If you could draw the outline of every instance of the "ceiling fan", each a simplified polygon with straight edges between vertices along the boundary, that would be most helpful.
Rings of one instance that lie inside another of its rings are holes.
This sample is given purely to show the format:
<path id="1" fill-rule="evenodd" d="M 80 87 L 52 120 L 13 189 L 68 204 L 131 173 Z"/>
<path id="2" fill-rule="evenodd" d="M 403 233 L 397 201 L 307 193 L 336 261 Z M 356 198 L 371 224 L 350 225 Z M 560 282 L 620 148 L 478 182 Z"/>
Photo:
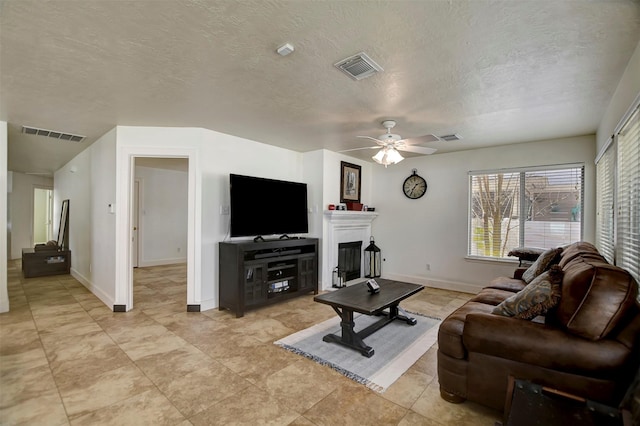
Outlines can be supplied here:
<path id="1" fill-rule="evenodd" d="M 403 151 L 427 155 L 432 154 L 438 150 L 427 147 L 420 146 L 420 144 L 430 142 L 441 141 L 437 136 L 430 134 L 417 137 L 403 139 L 400 135 L 391 133 L 391 129 L 396 126 L 396 120 L 385 120 L 380 124 L 387 129 L 387 133 L 375 138 L 368 136 L 356 136 L 360 138 L 370 139 L 376 142 L 377 146 L 351 149 L 340 152 L 345 152 L 366 149 L 381 149 L 378 153 L 371 158 L 378 163 L 382 164 L 386 167 L 390 164 L 396 164 L 405 158 L 397 151 Z"/>

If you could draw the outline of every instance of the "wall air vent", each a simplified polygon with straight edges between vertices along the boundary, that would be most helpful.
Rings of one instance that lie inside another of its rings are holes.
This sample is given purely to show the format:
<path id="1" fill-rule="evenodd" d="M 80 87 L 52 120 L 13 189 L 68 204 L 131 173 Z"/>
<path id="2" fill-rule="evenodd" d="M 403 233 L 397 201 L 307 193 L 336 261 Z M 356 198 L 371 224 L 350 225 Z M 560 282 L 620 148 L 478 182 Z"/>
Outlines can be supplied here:
<path id="1" fill-rule="evenodd" d="M 369 77 L 379 72 L 383 71 L 383 68 L 373 61 L 368 55 L 362 52 L 342 60 L 333 65 L 355 80 L 361 80 L 367 77 Z"/>
<path id="2" fill-rule="evenodd" d="M 438 136 L 439 139 L 446 141 L 454 141 L 462 139 L 462 138 L 460 135 L 456 134 L 448 134 L 450 135 L 446 135 Z"/>
<path id="3" fill-rule="evenodd" d="M 22 126 L 22 133 L 26 134 L 42 136 L 50 137 L 56 139 L 67 140 L 75 142 L 82 142 L 85 138 L 85 136 L 71 134 L 62 132 L 43 129 L 25 126 Z"/>

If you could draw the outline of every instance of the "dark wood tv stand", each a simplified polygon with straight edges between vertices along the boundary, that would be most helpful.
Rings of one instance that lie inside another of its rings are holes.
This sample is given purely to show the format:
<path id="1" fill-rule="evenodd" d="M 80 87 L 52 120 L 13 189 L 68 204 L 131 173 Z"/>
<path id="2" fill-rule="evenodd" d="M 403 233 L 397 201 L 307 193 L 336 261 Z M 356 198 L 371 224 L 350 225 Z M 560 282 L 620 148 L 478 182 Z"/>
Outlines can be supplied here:
<path id="1" fill-rule="evenodd" d="M 246 310 L 276 303 L 311 292 L 318 294 L 318 238 L 300 238 L 281 240 L 223 242 L 219 242 L 219 310 L 228 309 L 234 312 L 237 317 L 242 317 Z"/>

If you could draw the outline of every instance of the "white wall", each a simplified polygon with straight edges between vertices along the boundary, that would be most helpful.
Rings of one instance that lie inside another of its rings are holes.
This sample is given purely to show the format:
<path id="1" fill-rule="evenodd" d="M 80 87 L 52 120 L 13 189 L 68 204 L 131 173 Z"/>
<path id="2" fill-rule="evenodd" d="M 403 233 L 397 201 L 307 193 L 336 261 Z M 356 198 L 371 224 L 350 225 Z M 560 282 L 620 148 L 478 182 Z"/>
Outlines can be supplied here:
<path id="1" fill-rule="evenodd" d="M 12 172 L 12 190 L 8 197 L 9 208 L 8 219 L 11 231 L 11 248 L 10 259 L 21 259 L 23 248 L 33 247 L 33 239 L 32 235 L 33 229 L 33 191 L 34 187 L 53 187 L 53 178 L 39 175 L 29 175 L 22 173 Z M 57 235 L 57 227 L 53 235 Z"/>
<path id="2" fill-rule="evenodd" d="M 115 190 L 115 174 L 116 132 L 114 128 L 98 140 L 55 173 L 54 202 L 54 217 L 59 218 L 62 200 L 69 199 L 69 247 L 72 254 L 71 273 L 106 304 L 111 307 L 115 299 L 115 215 L 109 212 L 109 204 L 116 203 Z M 54 223 L 54 235 L 58 232 L 58 223 Z"/>
<path id="3" fill-rule="evenodd" d="M 305 175 L 313 176 L 314 190 L 313 206 L 314 214 L 311 216 L 314 224 L 314 231 L 318 232 L 316 236 L 320 237 L 319 252 L 319 282 L 324 283 L 324 260 L 329 258 L 329 248 L 324 243 L 327 239 L 327 220 L 323 216 L 330 203 L 336 205 L 340 203 L 341 161 L 361 166 L 361 200 L 363 204 L 371 205 L 372 197 L 372 184 L 374 164 L 342 154 L 326 150 L 320 150 L 305 154 Z M 317 214 L 315 211 L 317 205 Z"/>
<path id="4" fill-rule="evenodd" d="M 197 167 L 196 190 L 200 203 L 195 213 L 196 228 L 199 229 L 200 245 L 197 249 L 201 255 L 200 270 L 195 273 L 200 276 L 200 282 L 195 285 L 201 290 L 190 303 L 200 304 L 202 309 L 209 309 L 217 306 L 218 298 L 218 243 L 228 237 L 229 223 L 229 215 L 220 215 L 220 206 L 229 206 L 229 174 L 234 173 L 303 182 L 304 178 L 302 170 L 302 154 L 292 151 L 204 129 L 133 127 L 117 127 L 117 140 L 118 150 L 129 152 L 155 147 L 183 149 L 194 149 L 197 153 L 197 163 L 188 167 Z M 119 161 L 126 161 L 126 155 L 118 155 Z M 117 166 L 125 169 L 124 163 Z M 121 203 L 124 193 L 119 200 Z"/>
<path id="5" fill-rule="evenodd" d="M 139 218 L 139 267 L 186 262 L 187 246 L 187 231 L 188 173 L 182 171 L 136 166 L 135 171 L 135 177 L 140 181 Z"/>
<path id="6" fill-rule="evenodd" d="M 0 223 L 8 223 L 7 218 L 8 187 L 7 182 L 7 123 L 0 120 L 0 194 L 3 194 L 0 197 Z M 10 307 L 7 286 L 7 246 L 8 242 L 7 237 L 7 227 L 0 227 L 0 239 L 3 243 L 0 246 L 0 313 L 8 312 Z"/>
<path id="7" fill-rule="evenodd" d="M 623 116 L 632 105 L 632 104 L 640 95 L 640 42 L 639 42 L 632 56 L 608 106 L 601 121 L 597 131 L 597 153 L 600 153 L 613 133 Z"/>
<path id="8" fill-rule="evenodd" d="M 373 222 L 373 234 L 385 260 L 382 267 L 383 277 L 387 277 L 439 287 L 475 292 L 496 276 L 512 274 L 515 265 L 496 262 L 467 261 L 468 171 L 583 162 L 585 166 L 584 239 L 593 242 L 595 226 L 595 167 L 593 161 L 595 153 L 595 136 L 579 137 L 420 157 L 409 158 L 394 166 L 374 168 L 372 205 L 380 216 Z M 416 200 L 407 199 L 402 192 L 402 184 L 413 168 L 427 180 L 428 188 L 426 195 Z M 427 271 L 427 262 L 431 270 Z"/>

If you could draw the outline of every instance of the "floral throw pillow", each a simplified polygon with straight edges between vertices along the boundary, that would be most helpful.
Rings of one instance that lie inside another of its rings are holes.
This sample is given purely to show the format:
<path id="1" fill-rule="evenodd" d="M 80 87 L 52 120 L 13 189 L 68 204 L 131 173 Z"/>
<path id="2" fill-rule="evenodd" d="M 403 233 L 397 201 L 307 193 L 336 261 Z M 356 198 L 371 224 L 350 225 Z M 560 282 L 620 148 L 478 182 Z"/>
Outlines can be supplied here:
<path id="1" fill-rule="evenodd" d="M 563 276 L 563 272 L 560 266 L 556 265 L 552 265 L 549 270 L 536 277 L 533 281 L 522 290 L 506 299 L 494 308 L 492 312 L 494 314 L 513 317 L 530 320 L 540 315 L 546 314 L 548 310 L 558 305 L 561 296 L 561 292 L 560 288 Z"/>
<path id="2" fill-rule="evenodd" d="M 562 251 L 562 248 L 552 248 L 554 249 L 549 249 L 542 253 L 532 265 L 523 273 L 522 278 L 527 284 L 531 283 L 535 278 L 548 269 L 551 264 L 556 263 L 556 260 Z"/>

